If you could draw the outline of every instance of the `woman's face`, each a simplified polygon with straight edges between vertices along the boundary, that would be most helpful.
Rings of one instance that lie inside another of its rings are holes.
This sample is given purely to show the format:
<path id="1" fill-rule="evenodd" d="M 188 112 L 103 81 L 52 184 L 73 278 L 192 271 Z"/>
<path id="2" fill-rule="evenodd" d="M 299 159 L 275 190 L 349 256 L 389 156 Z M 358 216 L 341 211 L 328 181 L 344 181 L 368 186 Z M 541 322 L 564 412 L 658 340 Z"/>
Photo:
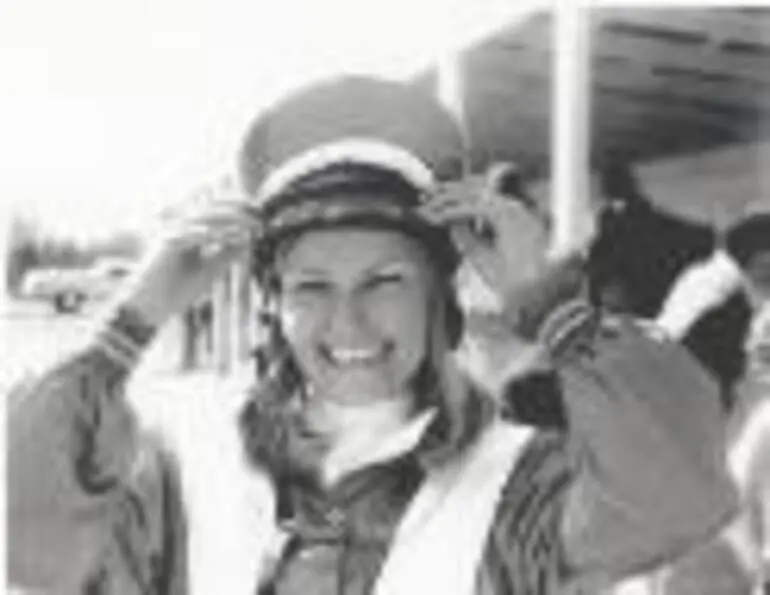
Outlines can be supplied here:
<path id="1" fill-rule="evenodd" d="M 346 404 L 358 404 L 400 397 L 408 393 L 410 383 L 425 357 L 434 291 L 433 272 L 420 245 L 410 237 L 397 231 L 346 227 L 308 231 L 299 236 L 279 258 L 278 270 L 281 287 L 280 315 L 283 330 L 308 384 L 310 394 Z"/>

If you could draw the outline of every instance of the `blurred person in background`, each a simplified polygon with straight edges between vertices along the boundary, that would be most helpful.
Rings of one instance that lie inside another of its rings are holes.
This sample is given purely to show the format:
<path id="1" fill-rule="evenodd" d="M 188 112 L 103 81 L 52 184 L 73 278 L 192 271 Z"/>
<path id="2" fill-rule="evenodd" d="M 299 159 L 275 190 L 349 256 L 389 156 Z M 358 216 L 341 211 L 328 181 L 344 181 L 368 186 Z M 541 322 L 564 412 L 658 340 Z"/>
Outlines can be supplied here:
<path id="1" fill-rule="evenodd" d="M 755 538 L 760 545 L 766 593 L 770 591 L 770 214 L 766 204 L 762 207 L 753 209 L 727 230 L 725 243 L 727 249 L 742 271 L 746 290 L 752 304 L 753 319 L 745 347 L 749 364 L 741 390 L 740 404 L 733 421 L 734 446 L 732 460 L 736 475 L 750 505 L 750 522 Z"/>
<path id="2" fill-rule="evenodd" d="M 727 527 L 694 550 L 687 556 L 650 577 L 651 593 L 662 595 L 720 595 L 735 594 L 756 595 L 762 587 L 761 539 L 756 530 L 754 510 L 755 504 L 753 490 L 748 490 L 735 456 L 742 430 L 736 431 L 736 422 L 743 404 L 742 385 L 746 375 L 744 344 L 748 331 L 748 322 L 741 324 L 742 333 L 731 335 L 726 328 L 724 343 L 720 344 L 698 335 L 698 329 L 709 323 L 712 306 L 702 300 L 702 296 L 717 293 L 728 295 L 743 291 L 743 277 L 741 269 L 724 249 L 718 247 L 709 258 L 693 263 L 682 272 L 674 284 L 657 317 L 657 323 L 674 330 L 677 335 L 691 337 L 690 347 L 698 352 L 703 361 L 712 361 L 711 352 L 712 345 L 717 344 L 721 353 L 727 346 L 734 351 L 733 360 L 741 362 L 741 368 L 726 378 L 724 366 L 709 368 L 721 382 L 727 452 L 725 464 L 742 496 L 741 514 Z M 743 340 L 726 343 L 731 336 Z"/>
<path id="3" fill-rule="evenodd" d="M 744 274 L 746 290 L 751 302 L 754 315 L 747 349 L 751 357 L 751 364 L 761 369 L 766 373 L 770 367 L 770 214 L 766 206 L 764 211 L 748 214 L 726 231 L 726 249 L 741 268 Z"/>
<path id="4" fill-rule="evenodd" d="M 672 295 L 672 289 L 686 269 L 711 258 L 720 242 L 714 227 L 685 219 L 656 205 L 644 192 L 631 167 L 624 163 L 611 163 L 600 170 L 601 204 L 597 236 L 590 253 L 591 286 L 594 302 L 608 309 L 629 313 L 641 318 L 652 320 L 661 315 L 666 299 Z M 675 332 L 686 346 L 719 380 L 724 405 L 730 406 L 735 384 L 744 375 L 746 356 L 742 348 L 752 317 L 752 309 L 745 291 L 734 283 L 734 274 L 721 303 L 702 310 L 696 301 L 667 316 L 672 320 L 677 319 Z M 726 256 L 722 255 L 720 266 L 725 267 Z"/>
<path id="5" fill-rule="evenodd" d="M 766 380 L 767 369 L 756 354 L 756 344 L 768 338 L 761 333 L 761 318 L 767 294 L 764 290 L 767 272 L 763 264 L 770 237 L 769 219 L 761 216 L 750 216 L 732 226 L 709 257 L 692 263 L 683 269 L 673 284 L 656 317 L 656 326 L 666 328 L 682 339 L 721 383 L 728 450 L 726 464 L 742 496 L 742 512 L 731 525 L 676 563 L 648 576 L 626 582 L 613 591 L 616 595 L 635 593 L 663 595 L 755 595 L 767 591 L 767 562 L 768 508 L 770 501 L 770 413 Z M 725 306 L 716 305 L 702 296 L 723 294 Z"/>
<path id="6" fill-rule="evenodd" d="M 400 84 L 356 77 L 329 81 L 300 91 L 263 114 L 248 131 L 238 159 L 244 200 L 214 204 L 161 242 L 85 347 L 16 388 L 9 398 L 8 455 L 8 574 L 11 584 L 38 592 L 156 594 L 185 593 L 185 524 L 171 457 L 137 430 L 123 390 L 138 359 L 164 323 L 195 301 L 244 249 L 251 248 L 267 311 L 273 315 L 264 374 L 258 379 L 240 416 L 246 475 L 266 478 L 274 491 L 274 545 L 268 565 L 251 556 L 260 593 L 382 595 L 438 592 L 448 595 L 588 592 L 678 557 L 721 529 L 736 513 L 736 497 L 718 453 L 724 444 L 717 385 L 700 364 L 662 329 L 651 330 L 629 318 L 605 316 L 585 299 L 583 249 L 549 254 L 548 224 L 524 201 L 502 201 L 458 182 L 464 149 L 457 125 L 432 98 Z M 452 354 L 464 329 L 453 277 L 463 262 L 473 263 L 503 299 L 503 322 L 516 334 L 543 347 L 559 379 L 569 431 L 554 433 L 503 420 L 498 401 L 458 371 Z M 222 569 L 224 585 L 237 569 Z"/>

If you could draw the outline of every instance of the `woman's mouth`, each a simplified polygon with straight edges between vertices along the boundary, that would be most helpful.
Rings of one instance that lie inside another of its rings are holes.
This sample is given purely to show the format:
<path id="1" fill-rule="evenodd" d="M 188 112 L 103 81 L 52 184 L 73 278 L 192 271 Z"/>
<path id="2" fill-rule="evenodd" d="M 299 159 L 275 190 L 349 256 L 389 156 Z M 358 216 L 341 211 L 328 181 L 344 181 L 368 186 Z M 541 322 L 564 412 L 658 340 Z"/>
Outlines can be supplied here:
<path id="1" fill-rule="evenodd" d="M 373 365 L 381 363 L 392 349 L 392 344 L 387 344 L 383 346 L 375 348 L 338 348 L 322 345 L 320 351 L 324 358 L 335 366 L 342 366 L 346 367 L 351 366 L 355 367 Z"/>

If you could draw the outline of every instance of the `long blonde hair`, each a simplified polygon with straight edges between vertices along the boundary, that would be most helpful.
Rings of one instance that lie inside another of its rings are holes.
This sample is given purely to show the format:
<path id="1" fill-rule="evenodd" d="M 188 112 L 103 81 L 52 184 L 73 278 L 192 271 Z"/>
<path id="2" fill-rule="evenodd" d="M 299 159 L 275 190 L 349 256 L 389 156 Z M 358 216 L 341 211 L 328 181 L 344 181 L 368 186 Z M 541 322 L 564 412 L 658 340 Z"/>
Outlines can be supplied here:
<path id="1" fill-rule="evenodd" d="M 462 331 L 462 314 L 456 301 L 451 276 L 436 265 L 431 319 L 425 359 L 415 375 L 413 383 L 416 411 L 435 407 L 437 414 L 419 446 L 426 462 L 439 462 L 456 453 L 474 438 L 494 412 L 495 401 L 484 393 L 458 368 L 453 351 L 457 347 Z M 261 309 L 258 313 L 263 340 L 256 350 L 257 377 L 238 421 L 248 459 L 257 466 L 266 467 L 276 474 L 287 473 L 290 466 L 290 426 L 299 422 L 306 393 L 305 381 L 281 327 L 278 311 L 280 300 L 280 288 L 274 267 L 264 267 L 264 261 L 258 272 L 262 295 Z"/>

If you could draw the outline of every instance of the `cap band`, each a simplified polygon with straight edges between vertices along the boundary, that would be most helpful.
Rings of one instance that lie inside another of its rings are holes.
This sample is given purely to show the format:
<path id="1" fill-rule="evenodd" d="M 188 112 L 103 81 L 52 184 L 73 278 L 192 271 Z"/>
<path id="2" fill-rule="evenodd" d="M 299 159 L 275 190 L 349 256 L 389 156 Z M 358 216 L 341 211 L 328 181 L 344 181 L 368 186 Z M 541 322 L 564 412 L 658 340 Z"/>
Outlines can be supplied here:
<path id="1" fill-rule="evenodd" d="M 373 166 L 392 171 L 400 175 L 419 190 L 427 191 L 434 186 L 435 178 L 431 170 L 419 157 L 400 146 L 369 138 L 347 138 L 329 143 L 318 145 L 289 159 L 268 175 L 257 193 L 257 200 L 260 205 L 283 191 L 294 182 L 299 179 L 333 165 L 346 162 Z"/>

